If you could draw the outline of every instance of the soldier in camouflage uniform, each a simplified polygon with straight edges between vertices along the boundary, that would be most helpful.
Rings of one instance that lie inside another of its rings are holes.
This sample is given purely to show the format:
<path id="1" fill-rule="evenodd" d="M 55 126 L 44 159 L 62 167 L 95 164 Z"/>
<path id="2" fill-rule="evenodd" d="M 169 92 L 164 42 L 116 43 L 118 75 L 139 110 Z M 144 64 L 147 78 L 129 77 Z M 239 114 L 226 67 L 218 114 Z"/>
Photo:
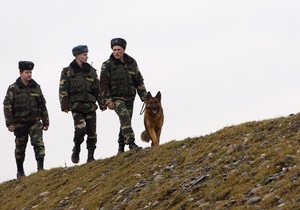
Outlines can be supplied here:
<path id="1" fill-rule="evenodd" d="M 17 178 L 25 176 L 23 165 L 25 157 L 25 153 L 29 135 L 31 138 L 31 145 L 33 146 L 37 163 L 37 170 L 39 171 L 44 169 L 43 162 L 44 164 L 45 149 L 43 139 L 43 130 L 48 131 L 49 119 L 45 100 L 40 87 L 32 78 L 32 71 L 34 64 L 29 61 L 19 61 L 20 76 L 16 81 L 16 82 L 9 86 L 4 101 L 4 113 L 7 127 L 10 132 L 14 132 L 15 138 L 15 156 L 17 167 Z"/>
<path id="2" fill-rule="evenodd" d="M 118 141 L 119 145 L 118 154 L 123 153 L 125 145 L 129 145 L 129 149 L 140 148 L 135 143 L 135 138 L 131 123 L 133 108 L 136 92 L 137 92 L 141 100 L 145 101 L 147 93 L 142 75 L 139 70 L 137 63 L 134 58 L 131 57 L 125 53 L 127 42 L 121 38 L 116 38 L 111 40 L 112 53 L 107 61 L 102 64 L 100 79 L 100 89 L 102 100 L 101 105 L 101 109 L 104 110 L 108 108 L 115 111 L 119 118 L 120 124 L 121 123 Z"/>
<path id="3" fill-rule="evenodd" d="M 94 161 L 94 152 L 96 148 L 97 137 L 96 130 L 96 111 L 98 107 L 96 101 L 100 102 L 99 78 L 98 78 L 96 70 L 91 65 L 87 63 L 88 55 L 88 47 L 85 45 L 80 45 L 73 48 L 72 52 L 75 58 L 70 64 L 70 65 L 62 70 L 59 89 L 59 96 L 62 111 L 67 113 L 71 110 L 73 118 L 75 130 L 73 139 L 74 145 L 71 159 L 73 163 L 78 163 L 79 159 L 80 147 L 84 140 L 84 137 L 87 133 L 87 141 L 86 141 L 88 153 L 87 163 L 88 162 Z"/>

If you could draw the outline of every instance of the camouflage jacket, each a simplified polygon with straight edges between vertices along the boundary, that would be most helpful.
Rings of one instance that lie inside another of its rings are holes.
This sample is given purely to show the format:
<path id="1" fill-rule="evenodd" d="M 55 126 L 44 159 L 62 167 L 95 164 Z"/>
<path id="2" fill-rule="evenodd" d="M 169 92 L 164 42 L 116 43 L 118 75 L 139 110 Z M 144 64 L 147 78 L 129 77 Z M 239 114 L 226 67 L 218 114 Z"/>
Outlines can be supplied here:
<path id="1" fill-rule="evenodd" d="M 83 67 L 80 67 L 76 61 L 77 60 L 73 60 L 70 65 L 62 70 L 60 81 L 59 92 L 59 97 L 62 111 L 66 110 L 78 112 L 86 113 L 97 110 L 98 106 L 96 104 L 96 100 L 100 104 L 101 97 L 100 96 L 100 82 L 96 70 L 91 65 L 87 63 L 83 64 Z"/>
<path id="2" fill-rule="evenodd" d="M 32 122 L 42 120 L 44 126 L 49 126 L 49 119 L 48 112 L 46 106 L 46 102 L 41 90 L 40 86 L 32 79 L 30 80 L 28 85 L 26 86 L 22 83 L 20 76 L 16 81 L 16 82 L 9 86 L 8 90 L 3 103 L 4 107 L 4 114 L 7 128 L 8 127 L 16 123 L 21 123 Z"/>
<path id="3" fill-rule="evenodd" d="M 101 68 L 100 83 L 100 90 L 102 99 L 101 103 L 101 107 L 106 108 L 109 103 L 115 99 L 134 100 L 136 92 L 136 90 L 141 100 L 145 102 L 147 93 L 144 83 L 144 80 L 139 70 L 137 63 L 133 58 L 128 55 L 124 53 L 124 63 L 114 58 L 113 53 L 107 61 L 103 63 Z M 122 94 L 117 94 L 121 92 L 117 89 L 124 83 L 124 87 L 125 91 L 120 91 L 126 93 Z M 115 72 L 119 72 L 117 76 L 113 76 Z M 121 83 L 115 80 L 121 80 Z"/>

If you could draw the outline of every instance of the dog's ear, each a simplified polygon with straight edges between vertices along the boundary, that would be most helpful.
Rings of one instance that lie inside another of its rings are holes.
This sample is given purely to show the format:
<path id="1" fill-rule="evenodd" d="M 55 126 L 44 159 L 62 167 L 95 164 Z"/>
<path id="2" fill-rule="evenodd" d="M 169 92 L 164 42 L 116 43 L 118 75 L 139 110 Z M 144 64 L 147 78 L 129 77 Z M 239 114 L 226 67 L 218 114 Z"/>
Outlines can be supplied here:
<path id="1" fill-rule="evenodd" d="M 148 91 L 147 95 L 147 99 L 148 101 L 151 97 L 152 99 L 152 95 L 150 91 Z"/>
<path id="2" fill-rule="evenodd" d="M 156 95 L 156 99 L 157 97 L 160 101 L 161 99 L 161 92 L 159 90 L 157 94 Z"/>

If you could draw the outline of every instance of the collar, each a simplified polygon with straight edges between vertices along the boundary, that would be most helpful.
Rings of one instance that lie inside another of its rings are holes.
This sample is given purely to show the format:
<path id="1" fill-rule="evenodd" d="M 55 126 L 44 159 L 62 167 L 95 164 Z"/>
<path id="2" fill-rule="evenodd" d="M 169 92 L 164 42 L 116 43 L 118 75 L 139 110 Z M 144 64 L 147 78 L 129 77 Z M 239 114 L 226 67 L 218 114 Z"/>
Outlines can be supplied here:
<path id="1" fill-rule="evenodd" d="M 24 84 L 21 79 L 21 77 L 20 77 L 16 80 L 16 84 L 21 88 L 31 87 L 29 88 L 31 88 L 36 86 L 37 84 L 35 80 L 31 79 L 28 84 L 29 85 L 24 85 Z"/>
<path id="2" fill-rule="evenodd" d="M 75 58 L 70 64 L 70 65 L 74 70 L 75 72 L 84 71 L 88 71 L 86 72 L 90 71 L 91 67 L 90 64 L 86 63 L 83 63 L 82 67 L 80 66 L 79 65 L 76 61 Z"/>
<path id="3" fill-rule="evenodd" d="M 129 54 L 124 53 L 123 58 L 124 61 L 123 62 L 119 59 L 115 59 L 114 54 L 113 56 L 113 52 L 110 56 L 110 59 L 116 64 L 128 63 L 132 63 L 134 60 L 133 58 L 128 55 Z"/>

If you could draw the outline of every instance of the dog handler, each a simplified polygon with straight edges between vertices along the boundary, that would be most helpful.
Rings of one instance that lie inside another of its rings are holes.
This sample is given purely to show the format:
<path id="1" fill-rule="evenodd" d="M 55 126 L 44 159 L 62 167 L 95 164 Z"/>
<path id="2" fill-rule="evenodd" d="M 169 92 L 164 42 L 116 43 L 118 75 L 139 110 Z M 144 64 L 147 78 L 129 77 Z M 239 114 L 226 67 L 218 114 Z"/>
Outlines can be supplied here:
<path id="1" fill-rule="evenodd" d="M 142 102 L 146 101 L 147 92 L 145 87 L 143 78 L 139 70 L 137 63 L 134 58 L 131 57 L 125 53 L 127 42 L 122 38 L 115 38 L 111 40 L 111 45 L 112 53 L 109 59 L 102 64 L 100 79 L 100 90 L 102 99 L 101 104 L 101 109 L 104 110 L 108 108 L 115 111 L 119 118 L 120 124 L 120 129 L 118 141 L 119 145 L 118 154 L 123 153 L 125 145 L 129 145 L 129 149 L 133 149 L 140 148 L 135 143 L 135 136 L 131 125 L 131 121 L 133 112 L 133 108 L 136 92 L 137 92 Z"/>

